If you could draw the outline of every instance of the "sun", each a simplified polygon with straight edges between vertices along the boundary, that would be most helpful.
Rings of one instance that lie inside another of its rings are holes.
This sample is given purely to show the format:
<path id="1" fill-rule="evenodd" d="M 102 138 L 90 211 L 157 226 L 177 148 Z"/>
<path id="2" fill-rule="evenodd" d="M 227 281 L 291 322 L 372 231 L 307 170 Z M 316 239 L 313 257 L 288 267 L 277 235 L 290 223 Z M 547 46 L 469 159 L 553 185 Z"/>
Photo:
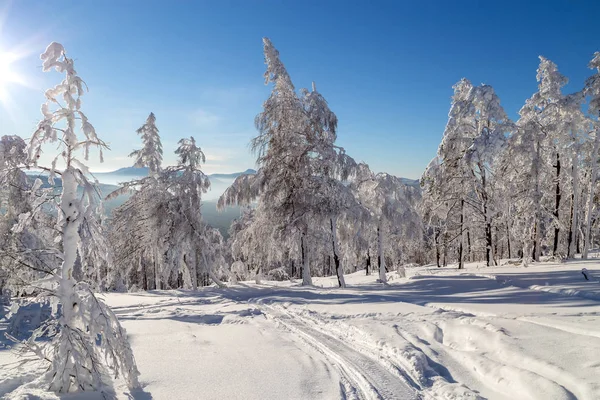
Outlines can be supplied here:
<path id="1" fill-rule="evenodd" d="M 23 84 L 23 79 L 17 72 L 13 70 L 12 65 L 19 58 L 16 54 L 9 52 L 5 52 L 0 49 L 0 100 L 5 102 L 8 98 L 9 94 L 9 87 L 13 84 Z"/>

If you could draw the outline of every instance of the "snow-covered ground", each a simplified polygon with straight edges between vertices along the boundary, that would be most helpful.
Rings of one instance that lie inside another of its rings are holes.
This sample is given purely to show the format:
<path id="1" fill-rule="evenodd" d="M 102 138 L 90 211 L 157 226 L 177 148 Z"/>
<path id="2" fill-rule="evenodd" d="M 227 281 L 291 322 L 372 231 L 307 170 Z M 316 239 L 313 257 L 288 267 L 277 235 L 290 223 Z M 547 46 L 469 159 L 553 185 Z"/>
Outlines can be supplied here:
<path id="1" fill-rule="evenodd" d="M 390 286 L 383 287 L 361 271 L 347 276 L 348 289 L 335 288 L 336 278 L 314 278 L 315 287 L 305 288 L 290 282 L 241 283 L 226 289 L 208 288 L 195 292 L 181 291 L 104 295 L 127 329 L 139 367 L 144 388 L 142 392 L 129 394 L 117 387 L 119 398 L 150 399 L 420 399 L 600 399 L 600 262 L 579 260 L 560 264 L 538 264 L 527 268 L 511 265 L 489 268 L 470 265 L 464 270 L 419 267 L 408 270 L 408 278 L 399 278 L 395 272 L 389 274 Z M 0 347 L 0 393 L 12 399 L 24 391 L 16 386 L 34 378 L 38 372 L 31 367 L 17 367 L 13 352 Z M 595 276 L 587 282 L 580 271 L 585 267 Z M 36 393 L 37 398 L 56 398 L 49 394 Z"/>

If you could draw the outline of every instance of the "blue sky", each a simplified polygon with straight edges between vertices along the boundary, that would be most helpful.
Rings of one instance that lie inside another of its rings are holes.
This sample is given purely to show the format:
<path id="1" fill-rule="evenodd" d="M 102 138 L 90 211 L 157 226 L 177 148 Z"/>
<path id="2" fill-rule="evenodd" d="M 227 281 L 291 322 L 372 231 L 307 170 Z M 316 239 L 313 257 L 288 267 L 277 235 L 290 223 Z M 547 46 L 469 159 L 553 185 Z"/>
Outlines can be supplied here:
<path id="1" fill-rule="evenodd" d="M 567 91 L 579 90 L 590 71 L 586 67 L 594 51 L 600 50 L 597 21 L 600 14 L 600 2 L 586 1 L 357 1 L 353 0 L 263 1 L 248 0 L 228 1 L 63 1 L 0 0 L 0 49 L 29 53 L 11 67 L 27 78 L 28 87 L 10 85 L 11 102 L 0 107 L 0 134 L 18 134 L 28 138 L 37 123 L 44 90 L 61 80 L 59 73 L 42 73 L 38 56 L 50 41 L 61 42 L 76 61 L 76 68 L 89 87 L 82 107 L 101 136 L 113 147 L 103 165 L 90 161 L 94 170 L 111 170 L 132 164 L 127 155 L 141 144 L 135 132 L 151 110 L 156 115 L 165 150 L 165 163 L 176 160 L 172 153 L 179 138 L 194 135 L 207 154 L 206 172 L 233 172 L 254 166 L 254 158 L 248 149 L 248 141 L 256 134 L 253 122 L 270 90 L 263 82 L 262 36 L 272 39 L 297 88 L 309 87 L 313 80 L 339 118 L 339 143 L 358 161 L 368 162 L 372 169 L 417 179 L 436 151 L 445 125 L 454 83 L 464 76 L 476 84 L 487 83 L 495 88 L 509 114 L 514 117 L 523 103 L 536 89 L 535 77 L 539 54 L 551 58 L 570 79 Z"/>

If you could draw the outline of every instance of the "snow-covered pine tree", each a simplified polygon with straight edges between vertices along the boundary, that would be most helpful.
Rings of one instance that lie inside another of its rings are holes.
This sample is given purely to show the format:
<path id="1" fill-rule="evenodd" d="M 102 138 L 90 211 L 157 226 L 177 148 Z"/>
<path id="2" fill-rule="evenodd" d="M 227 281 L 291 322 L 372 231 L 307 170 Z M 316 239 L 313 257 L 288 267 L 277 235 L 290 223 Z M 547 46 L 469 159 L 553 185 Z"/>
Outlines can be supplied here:
<path id="1" fill-rule="evenodd" d="M 137 134 L 141 136 L 143 145 L 142 149 L 136 150 L 131 153 L 130 156 L 135 158 L 134 166 L 139 168 L 144 167 L 148 168 L 150 176 L 157 175 L 161 169 L 163 154 L 163 150 L 158 128 L 156 126 L 156 116 L 151 111 L 144 125 L 137 129 Z"/>
<path id="2" fill-rule="evenodd" d="M 150 113 L 145 124 L 136 131 L 141 137 L 143 146 L 129 155 L 135 159 L 134 166 L 139 168 L 147 167 L 149 175 L 141 179 L 123 183 L 121 188 L 108 195 L 107 200 L 128 193 L 132 193 L 131 197 L 123 204 L 114 210 L 111 225 L 110 239 L 120 269 L 114 271 L 112 281 L 124 283 L 127 288 L 162 289 L 167 233 L 168 202 L 171 196 L 164 185 L 166 176 L 162 172 L 162 146 L 154 114 Z"/>
<path id="3" fill-rule="evenodd" d="M 200 168 L 205 161 L 205 156 L 201 149 L 197 146 L 194 137 L 179 140 L 179 146 L 175 152 L 179 156 L 178 166 L 166 168 L 165 172 L 168 189 L 172 197 L 169 208 L 171 226 L 169 238 L 170 245 L 167 252 L 169 259 L 168 266 L 179 271 L 185 272 L 185 283 L 195 290 L 198 284 L 198 266 L 202 265 L 204 270 L 217 285 L 224 286 L 214 271 L 216 259 L 214 255 L 214 250 L 221 245 L 222 239 L 215 238 L 216 233 L 202 220 L 201 207 L 202 194 L 210 188 L 210 181 Z M 165 276 L 169 275 L 171 271 L 165 271 Z"/>
<path id="4" fill-rule="evenodd" d="M 84 82 L 76 73 L 72 59 L 68 58 L 62 44 L 52 42 L 41 56 L 44 71 L 55 70 L 65 74 L 64 80 L 53 88 L 46 91 L 46 101 L 42 106 L 43 117 L 31 138 L 28 148 L 28 155 L 33 165 L 37 165 L 44 143 L 58 143 L 60 150 L 48 171 L 50 183 L 58 173 L 63 181 L 57 221 L 58 239 L 62 245 L 62 264 L 55 273 L 56 285 L 51 298 L 56 319 L 36 330 L 29 342 L 29 349 L 40 349 L 35 339 L 49 332 L 58 331 L 49 346 L 37 352 L 44 360 L 51 360 L 48 371 L 41 379 L 49 382 L 51 390 L 58 392 L 105 390 L 110 383 L 106 368 L 110 368 L 116 376 L 123 375 L 130 388 L 139 388 L 138 371 L 125 331 L 110 308 L 97 298 L 87 283 L 75 281 L 73 274 L 80 241 L 80 228 L 85 218 L 90 216 L 94 207 L 97 193 L 94 184 L 87 179 L 89 172 L 84 163 L 88 158 L 91 147 L 99 149 L 102 162 L 102 149 L 108 147 L 98 137 L 94 128 L 81 109 L 81 96 L 84 92 Z M 77 193 L 78 187 L 84 191 L 82 196 Z M 77 157 L 83 151 L 83 160 Z M 59 161 L 63 167 L 57 171 Z"/>

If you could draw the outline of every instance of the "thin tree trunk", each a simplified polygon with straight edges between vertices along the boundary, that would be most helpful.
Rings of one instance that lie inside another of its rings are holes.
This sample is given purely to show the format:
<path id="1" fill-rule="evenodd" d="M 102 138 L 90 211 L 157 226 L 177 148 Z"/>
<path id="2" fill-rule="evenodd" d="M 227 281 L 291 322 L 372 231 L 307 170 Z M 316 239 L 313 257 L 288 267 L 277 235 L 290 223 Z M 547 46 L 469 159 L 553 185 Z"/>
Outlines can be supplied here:
<path id="1" fill-rule="evenodd" d="M 306 238 L 304 231 L 301 236 L 301 241 L 302 259 L 303 263 L 302 274 L 303 281 L 302 285 L 306 286 L 307 285 L 312 285 L 312 281 L 310 272 L 309 255 L 307 247 Z"/>
<path id="2" fill-rule="evenodd" d="M 147 273 L 146 268 L 146 264 L 144 261 L 142 256 L 141 255 L 139 260 L 140 264 L 140 268 L 142 275 L 142 281 L 143 289 L 144 291 L 148 291 Z"/>
<path id="3" fill-rule="evenodd" d="M 367 276 L 370 275 L 371 260 L 370 251 L 368 248 L 367 252 L 366 269 L 366 274 Z"/>
<path id="4" fill-rule="evenodd" d="M 559 208 L 561 200 L 560 179 L 561 166 L 559 153 L 557 151 L 556 156 L 556 166 L 555 164 L 556 172 L 556 177 L 555 200 L 555 205 L 554 216 L 556 220 L 555 232 L 554 233 L 553 255 L 556 256 L 558 252 L 559 236 L 560 231 L 559 222 Z"/>
<path id="5" fill-rule="evenodd" d="M 572 182 L 573 187 L 571 215 L 571 224 L 569 233 L 569 237 L 568 258 L 574 257 L 576 248 L 575 243 L 577 232 L 578 223 L 579 205 L 579 191 L 578 160 L 578 156 L 577 152 L 574 148 L 573 151 Z"/>
<path id="6" fill-rule="evenodd" d="M 442 236 L 444 237 L 443 248 L 443 260 L 442 264 L 444 268 L 445 267 L 447 266 L 447 235 L 446 233 Z"/>
<path id="7" fill-rule="evenodd" d="M 381 227 L 381 220 L 377 228 L 378 242 L 378 259 L 379 275 L 379 279 L 383 284 L 387 283 L 385 264 L 384 248 L 383 239 L 383 233 Z"/>
<path id="8" fill-rule="evenodd" d="M 460 226 L 459 242 L 458 263 L 458 269 L 462 269 L 464 268 L 463 261 L 463 236 L 464 214 L 464 199 L 462 199 L 461 202 Z"/>
<path id="9" fill-rule="evenodd" d="M 330 219 L 332 238 L 332 245 L 333 249 L 334 261 L 339 287 L 345 288 L 346 286 L 343 274 L 343 269 L 340 263 L 340 261 L 337 240 L 337 219 L 338 218 L 334 217 Z"/>
<path id="10" fill-rule="evenodd" d="M 435 229 L 435 238 L 436 258 L 436 264 L 439 269 L 441 267 L 440 260 L 440 244 L 439 242 L 440 230 L 437 226 Z"/>
<path id="11" fill-rule="evenodd" d="M 467 229 L 467 260 L 472 261 L 471 244 L 470 231 L 471 230 Z"/>
<path id="12" fill-rule="evenodd" d="M 537 250 L 538 240 L 537 242 L 538 236 L 538 228 L 537 219 L 535 222 L 534 228 L 533 239 L 533 243 L 532 254 L 531 256 L 534 261 L 538 261 L 540 260 L 536 260 Z"/>
<path id="13" fill-rule="evenodd" d="M 510 259 L 512 258 L 511 251 L 510 233 L 510 230 L 508 224 L 506 225 L 507 237 L 507 242 L 508 258 Z"/>
<path id="14" fill-rule="evenodd" d="M 541 143 L 538 142 L 535 151 L 535 158 L 532 164 L 535 188 L 534 189 L 534 219 L 535 217 L 534 226 L 533 249 L 532 257 L 534 261 L 539 262 L 541 253 L 541 246 L 540 242 L 541 238 L 541 198 L 539 169 L 541 161 Z"/>

